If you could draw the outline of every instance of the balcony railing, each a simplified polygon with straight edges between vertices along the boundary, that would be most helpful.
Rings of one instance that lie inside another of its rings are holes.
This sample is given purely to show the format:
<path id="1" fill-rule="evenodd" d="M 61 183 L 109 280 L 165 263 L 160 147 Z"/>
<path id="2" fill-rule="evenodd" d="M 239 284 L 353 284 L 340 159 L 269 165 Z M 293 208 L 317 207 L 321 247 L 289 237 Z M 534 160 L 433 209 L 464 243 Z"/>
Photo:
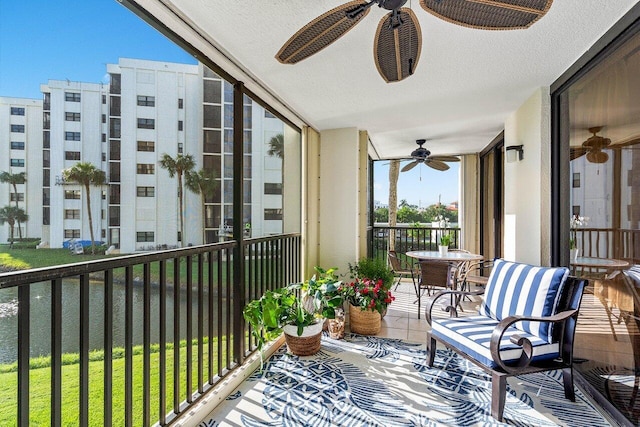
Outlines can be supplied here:
<path id="1" fill-rule="evenodd" d="M 603 258 L 609 258 L 622 259 L 628 261 L 632 264 L 636 264 L 640 263 L 640 230 L 636 229 L 591 228 L 582 228 L 571 229 L 572 236 L 576 238 L 577 242 L 577 246 L 583 256 Z"/>
<path id="2" fill-rule="evenodd" d="M 389 248 L 390 237 L 394 239 L 395 243 L 395 251 L 402 255 L 408 251 L 426 250 L 429 251 L 437 251 L 440 239 L 444 235 L 448 234 L 451 235 L 451 243 L 450 247 L 453 249 L 460 248 L 460 228 L 456 227 L 434 227 L 428 226 L 424 227 L 402 226 L 391 227 L 387 226 L 375 226 L 370 229 L 370 234 L 368 239 L 369 245 L 369 253 L 371 257 L 384 259 L 386 261 L 387 252 Z"/>
<path id="3" fill-rule="evenodd" d="M 188 410 L 208 391 L 242 363 L 248 354 L 255 349 L 243 320 L 241 310 L 246 300 L 261 295 L 264 291 L 300 280 L 300 234 L 291 234 L 244 240 L 240 258 L 236 241 L 99 260 L 61 266 L 0 274 L 0 302 L 15 297 L 18 307 L 14 333 L 17 337 L 16 354 L 16 389 L 13 398 L 4 401 L 2 412 L 19 426 L 34 425 L 34 417 L 44 415 L 47 425 L 60 426 L 70 422 L 81 425 L 169 425 Z M 51 359 L 41 367 L 30 367 L 35 355 Z M 37 406 L 36 394 L 47 395 L 45 407 Z M 77 353 L 77 360 L 66 366 L 69 353 Z M 96 351 L 103 353 L 96 363 Z M 69 351 L 69 342 L 76 348 Z"/>

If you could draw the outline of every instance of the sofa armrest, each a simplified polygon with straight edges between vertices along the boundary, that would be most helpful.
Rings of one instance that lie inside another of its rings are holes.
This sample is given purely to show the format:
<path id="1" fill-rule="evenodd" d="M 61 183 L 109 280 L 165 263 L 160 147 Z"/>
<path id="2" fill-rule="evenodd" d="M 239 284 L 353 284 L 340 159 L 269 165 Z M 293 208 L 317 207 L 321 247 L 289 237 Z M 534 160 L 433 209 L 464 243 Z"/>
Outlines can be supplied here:
<path id="1" fill-rule="evenodd" d="M 512 374 L 516 374 L 529 366 L 532 358 L 533 347 L 531 343 L 527 338 L 516 335 L 512 336 L 510 341 L 518 346 L 522 347 L 523 352 L 519 360 L 514 364 L 508 365 L 503 362 L 500 355 L 500 343 L 504 334 L 508 328 L 516 322 L 525 321 L 531 321 L 555 323 L 563 323 L 569 318 L 577 314 L 579 310 L 568 310 L 548 317 L 524 316 L 518 316 L 516 315 L 507 317 L 500 321 L 492 333 L 490 344 L 490 349 L 491 355 L 495 363 L 506 372 Z"/>
<path id="2" fill-rule="evenodd" d="M 471 291 L 448 290 L 442 290 L 437 292 L 431 297 L 428 300 L 425 311 L 425 316 L 429 325 L 433 324 L 432 323 L 432 311 L 435 306 L 436 302 L 442 297 L 448 295 L 453 296 L 457 296 L 461 297 L 475 295 L 482 295 L 485 291 L 477 291 L 469 292 Z M 452 317 L 459 317 L 456 308 L 451 304 L 444 307 L 443 308 L 444 311 L 452 313 Z"/>

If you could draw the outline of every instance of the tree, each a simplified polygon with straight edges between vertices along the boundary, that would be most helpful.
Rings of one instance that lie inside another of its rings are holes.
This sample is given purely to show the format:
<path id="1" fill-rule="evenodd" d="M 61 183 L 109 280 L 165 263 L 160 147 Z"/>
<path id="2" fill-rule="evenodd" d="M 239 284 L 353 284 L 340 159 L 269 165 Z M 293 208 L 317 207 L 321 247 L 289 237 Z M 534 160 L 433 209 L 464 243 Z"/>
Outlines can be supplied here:
<path id="1" fill-rule="evenodd" d="M 267 152 L 268 156 L 273 156 L 282 159 L 284 158 L 284 136 L 281 132 L 271 138 L 269 142 L 269 148 Z"/>
<path id="2" fill-rule="evenodd" d="M 0 225 L 5 225 L 3 224 L 8 223 L 10 227 L 10 248 L 14 247 L 13 246 L 14 240 L 14 228 L 16 223 L 25 222 L 28 220 L 28 216 L 23 209 L 16 207 L 8 205 L 0 209 Z"/>
<path id="3" fill-rule="evenodd" d="M 394 228 L 397 224 L 397 186 L 399 175 L 400 160 L 396 159 L 390 161 L 389 176 L 389 225 L 390 229 L 389 236 L 389 250 L 395 250 L 395 238 L 396 232 Z"/>
<path id="4" fill-rule="evenodd" d="M 218 177 L 214 170 L 210 169 L 201 169 L 197 171 L 190 171 L 186 172 L 186 187 L 195 194 L 199 194 L 201 199 L 202 215 L 203 221 L 206 221 L 206 207 L 205 203 L 207 197 L 211 197 L 219 184 Z M 207 243 L 206 240 L 205 224 L 203 224 L 203 244 Z"/>
<path id="5" fill-rule="evenodd" d="M 104 171 L 98 168 L 89 162 L 78 162 L 73 166 L 62 171 L 63 179 L 68 182 L 74 182 L 84 187 L 85 191 L 86 205 L 87 209 L 91 241 L 92 254 L 95 254 L 95 242 L 92 215 L 91 206 L 91 201 L 90 186 L 102 186 L 106 184 L 106 175 Z"/>
<path id="6" fill-rule="evenodd" d="M 184 230 L 183 195 L 183 178 L 185 174 L 192 171 L 195 166 L 195 160 L 191 154 L 185 155 L 179 154 L 174 158 L 164 152 L 160 161 L 161 167 L 167 170 L 171 179 L 176 175 L 178 182 L 179 219 L 180 237 L 180 244 L 182 247 L 185 236 Z"/>
<path id="7" fill-rule="evenodd" d="M 375 222 L 388 222 L 389 220 L 389 209 L 385 207 L 383 207 L 375 209 L 374 214 L 375 218 Z"/>
<path id="8" fill-rule="evenodd" d="M 0 182 L 8 183 L 12 186 L 14 194 L 15 202 L 15 207 L 17 208 L 19 207 L 18 203 L 19 201 L 17 188 L 17 184 L 24 184 L 26 181 L 26 173 L 24 172 L 13 174 L 9 172 L 4 171 L 0 173 Z M 20 239 L 22 239 L 22 230 L 20 225 L 21 221 L 17 221 L 19 236 Z"/>

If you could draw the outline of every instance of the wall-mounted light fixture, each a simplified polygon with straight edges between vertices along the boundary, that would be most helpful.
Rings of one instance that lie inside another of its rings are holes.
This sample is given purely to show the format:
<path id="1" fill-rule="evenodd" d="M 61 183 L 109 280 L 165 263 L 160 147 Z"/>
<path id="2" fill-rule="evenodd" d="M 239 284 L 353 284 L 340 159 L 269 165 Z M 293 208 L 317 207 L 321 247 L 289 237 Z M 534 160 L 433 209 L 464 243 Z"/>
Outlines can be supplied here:
<path id="1" fill-rule="evenodd" d="M 506 156 L 507 162 L 511 163 L 522 160 L 523 158 L 523 145 L 516 145 L 514 146 L 510 146 L 506 147 Z"/>

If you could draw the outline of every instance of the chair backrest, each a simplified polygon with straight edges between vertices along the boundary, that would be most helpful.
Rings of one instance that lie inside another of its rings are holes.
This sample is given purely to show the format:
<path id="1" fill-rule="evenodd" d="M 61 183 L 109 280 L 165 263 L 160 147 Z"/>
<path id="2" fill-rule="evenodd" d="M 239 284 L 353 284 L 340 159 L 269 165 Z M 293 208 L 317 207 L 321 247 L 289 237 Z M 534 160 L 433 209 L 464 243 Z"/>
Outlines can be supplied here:
<path id="1" fill-rule="evenodd" d="M 388 258 L 391 269 L 395 272 L 402 270 L 401 262 L 400 261 L 395 250 L 389 250 L 388 253 Z"/>
<path id="2" fill-rule="evenodd" d="M 449 267 L 448 262 L 438 261 L 421 260 L 419 263 L 420 265 L 420 284 L 423 286 L 430 286 L 447 287 Z"/>
<path id="3" fill-rule="evenodd" d="M 568 277 L 562 289 L 559 304 L 558 302 L 557 312 L 569 310 L 579 310 L 583 293 L 587 283 L 586 280 L 573 277 Z M 563 328 L 553 328 L 553 343 L 561 339 L 562 347 L 562 358 L 567 361 L 571 359 L 573 351 L 573 346 L 578 315 L 575 315 L 566 320 Z"/>
<path id="4" fill-rule="evenodd" d="M 549 316 L 556 313 L 562 296 L 561 291 L 569 273 L 568 267 L 542 267 L 496 259 L 490 275 L 479 311 L 482 314 L 500 320 L 512 315 L 536 316 L 541 317 Z M 553 342 L 553 329 L 549 323 L 531 322 L 517 322 L 514 326 L 519 329 L 541 338 L 548 342 Z"/>

